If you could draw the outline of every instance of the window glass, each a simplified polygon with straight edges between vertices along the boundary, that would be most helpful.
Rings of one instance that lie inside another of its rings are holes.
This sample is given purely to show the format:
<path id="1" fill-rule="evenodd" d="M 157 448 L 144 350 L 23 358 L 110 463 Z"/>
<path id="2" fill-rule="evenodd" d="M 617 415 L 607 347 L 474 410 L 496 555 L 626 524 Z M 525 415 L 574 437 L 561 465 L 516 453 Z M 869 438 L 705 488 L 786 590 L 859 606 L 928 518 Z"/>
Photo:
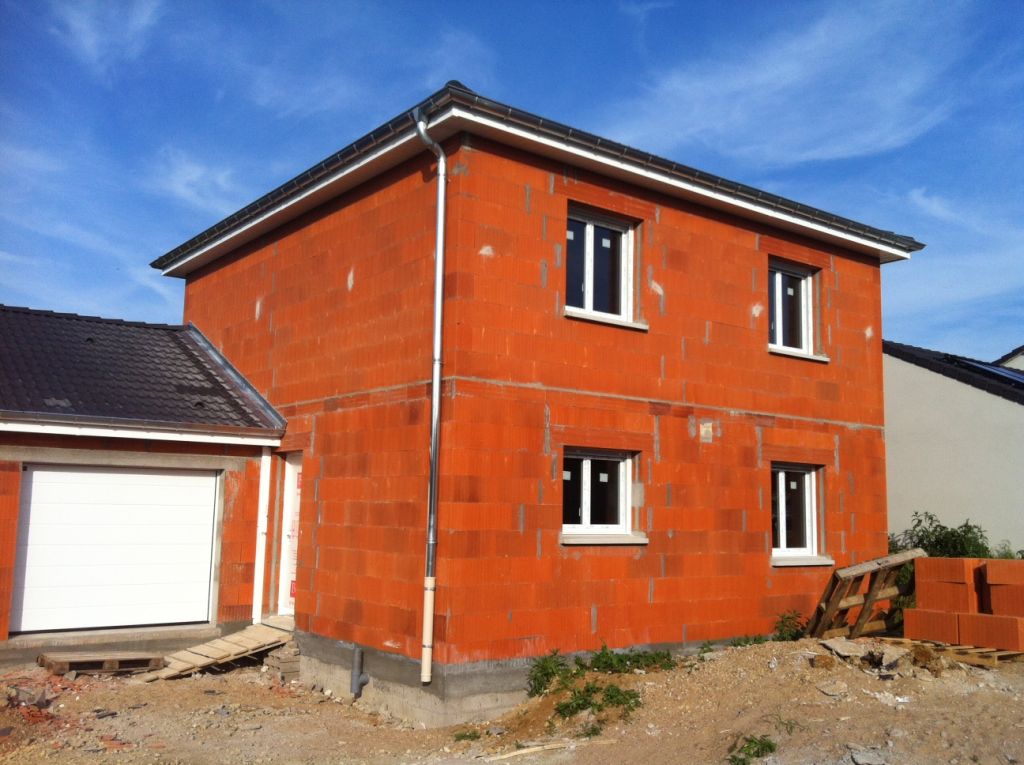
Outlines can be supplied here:
<path id="1" fill-rule="evenodd" d="M 619 523 L 619 480 L 620 462 L 616 460 L 591 459 L 590 523 L 594 525 L 615 524 Z"/>
<path id="2" fill-rule="evenodd" d="M 786 519 L 786 548 L 805 548 L 807 544 L 806 523 L 806 510 L 805 475 L 795 471 L 787 471 L 783 477 L 785 495 Z"/>
<path id="3" fill-rule="evenodd" d="M 593 310 L 615 314 L 620 313 L 621 297 L 621 232 L 596 225 L 592 228 L 594 232 L 594 283 Z"/>
<path id="4" fill-rule="evenodd" d="M 802 348 L 804 344 L 803 319 L 803 279 L 788 273 L 781 273 L 781 282 L 783 322 L 782 345 L 795 348 Z"/>
<path id="5" fill-rule="evenodd" d="M 567 229 L 566 258 L 566 305 L 585 309 L 585 260 L 586 238 L 586 224 L 580 220 L 569 219 Z"/>
<path id="6" fill-rule="evenodd" d="M 563 463 L 563 524 L 577 525 L 582 523 L 582 459 L 578 457 L 565 456 Z"/>

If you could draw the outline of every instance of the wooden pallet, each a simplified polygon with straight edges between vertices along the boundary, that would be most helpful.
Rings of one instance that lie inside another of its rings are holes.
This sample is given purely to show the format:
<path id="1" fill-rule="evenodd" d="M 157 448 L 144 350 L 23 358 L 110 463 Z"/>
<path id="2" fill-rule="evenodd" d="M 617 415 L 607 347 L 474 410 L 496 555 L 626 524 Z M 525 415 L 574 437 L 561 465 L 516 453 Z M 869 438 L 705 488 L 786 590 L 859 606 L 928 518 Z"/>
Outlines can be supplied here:
<path id="1" fill-rule="evenodd" d="M 283 645 L 292 639 L 292 632 L 261 624 L 248 627 L 238 632 L 227 635 L 190 648 L 178 651 L 162 658 L 166 666 L 141 676 L 142 681 L 149 682 L 193 674 L 209 667 L 227 663 Z"/>
<path id="2" fill-rule="evenodd" d="M 895 584 L 900 568 L 907 562 L 927 555 L 921 548 L 911 550 L 883 557 L 834 571 L 818 605 L 808 624 L 807 633 L 810 637 L 828 638 L 840 636 L 855 638 L 865 634 L 882 632 L 886 627 L 884 620 L 869 621 L 876 603 L 904 594 Z M 855 621 L 851 624 L 851 612 L 860 609 Z M 868 580 L 867 593 L 860 594 L 864 581 Z"/>
<path id="3" fill-rule="evenodd" d="M 160 668 L 164 666 L 163 656 L 146 653 L 115 651 L 101 651 L 99 652 L 50 652 L 40 655 L 37 659 L 38 664 L 54 674 L 64 674 L 70 671 L 87 674 L 143 672 Z"/>
<path id="4" fill-rule="evenodd" d="M 1019 662 L 1024 661 L 1024 652 L 960 645 L 952 645 L 933 641 L 902 638 L 879 638 L 884 642 L 907 647 L 918 645 L 927 646 L 938 654 L 951 659 L 976 666 L 989 667 L 997 667 L 1002 663 Z"/>

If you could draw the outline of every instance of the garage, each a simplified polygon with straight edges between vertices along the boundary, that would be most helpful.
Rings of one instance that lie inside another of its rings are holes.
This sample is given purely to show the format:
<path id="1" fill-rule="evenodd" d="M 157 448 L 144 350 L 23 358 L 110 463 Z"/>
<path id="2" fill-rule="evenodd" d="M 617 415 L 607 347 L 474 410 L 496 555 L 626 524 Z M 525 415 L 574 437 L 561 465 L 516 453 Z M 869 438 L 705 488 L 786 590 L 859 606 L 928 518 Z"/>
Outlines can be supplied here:
<path id="1" fill-rule="evenodd" d="M 196 622 L 209 621 L 217 494 L 216 471 L 27 464 L 23 468 L 10 627 L 11 633 Z"/>

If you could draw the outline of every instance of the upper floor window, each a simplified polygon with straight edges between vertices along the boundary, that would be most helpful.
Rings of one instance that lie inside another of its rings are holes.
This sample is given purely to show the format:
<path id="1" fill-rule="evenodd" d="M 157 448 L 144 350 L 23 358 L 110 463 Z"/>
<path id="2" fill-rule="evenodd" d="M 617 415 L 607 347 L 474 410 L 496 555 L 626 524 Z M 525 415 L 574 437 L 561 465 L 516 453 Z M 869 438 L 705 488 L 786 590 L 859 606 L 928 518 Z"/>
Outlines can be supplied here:
<path id="1" fill-rule="evenodd" d="M 580 312 L 632 320 L 632 227 L 627 223 L 592 212 L 571 209 L 567 220 L 566 267 L 566 307 Z"/>
<path id="2" fill-rule="evenodd" d="M 814 353 L 813 320 L 814 312 L 813 270 L 796 265 L 773 260 L 769 264 L 769 345 L 811 355 Z"/>

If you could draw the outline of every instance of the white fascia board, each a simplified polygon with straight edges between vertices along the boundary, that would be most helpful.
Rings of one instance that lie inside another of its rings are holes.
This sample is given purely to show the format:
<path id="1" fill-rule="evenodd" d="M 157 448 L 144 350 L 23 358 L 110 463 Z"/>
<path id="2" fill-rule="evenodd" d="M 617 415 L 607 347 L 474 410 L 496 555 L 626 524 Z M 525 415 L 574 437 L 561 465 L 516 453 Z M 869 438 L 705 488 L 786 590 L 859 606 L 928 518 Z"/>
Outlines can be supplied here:
<path id="1" fill-rule="evenodd" d="M 93 426 L 57 425 L 53 424 L 0 421 L 0 432 L 9 432 L 86 437 L 98 437 L 187 442 L 276 447 L 280 445 L 282 439 L 259 436 L 252 436 L 200 433 L 186 431 L 113 428 Z"/>
<path id="2" fill-rule="evenodd" d="M 227 251 L 249 241 L 280 224 L 275 220 L 283 216 L 288 220 L 334 197 L 356 184 L 352 179 L 387 157 L 391 153 L 414 140 L 418 141 L 414 131 L 402 135 L 356 162 L 345 166 L 335 173 L 323 179 L 315 185 L 267 210 L 238 228 L 231 230 L 163 269 L 161 273 L 166 276 L 184 276 Z"/>
<path id="3" fill-rule="evenodd" d="M 859 251 L 866 250 L 879 256 L 886 255 L 890 261 L 910 259 L 910 252 L 864 238 L 843 230 L 806 220 L 776 209 L 733 197 L 683 180 L 669 175 L 614 158 L 500 122 L 456 107 L 439 117 L 434 124 L 438 125 L 451 118 L 485 127 L 489 130 L 516 137 L 519 142 L 538 144 L 556 152 L 568 154 L 583 160 L 592 166 L 597 165 L 614 171 L 617 176 L 628 176 L 683 192 L 688 198 L 699 198 L 717 208 L 732 208 L 741 217 L 755 217 L 772 220 L 786 228 L 806 231 L 808 236 L 817 239 L 826 238 L 846 242 Z"/>
<path id="4" fill-rule="evenodd" d="M 499 135 L 514 139 L 513 145 L 545 148 L 546 154 L 569 155 L 597 171 L 644 185 L 657 187 L 671 194 L 699 201 L 716 208 L 730 210 L 741 217 L 771 221 L 783 228 L 805 232 L 808 237 L 844 243 L 855 250 L 878 256 L 882 262 L 910 259 L 910 252 L 861 237 L 846 231 L 803 219 L 773 208 L 744 200 L 688 182 L 682 179 L 523 129 L 453 106 L 435 118 L 429 125 L 435 140 L 444 140 L 459 129 L 484 128 L 483 134 Z M 377 174 L 376 165 L 390 167 L 424 149 L 414 131 L 409 130 L 352 164 L 346 166 L 295 196 L 287 199 L 237 228 L 227 232 L 162 270 L 163 275 L 181 277 L 237 247 L 357 185 Z M 389 157 L 400 150 L 408 156 Z"/>

